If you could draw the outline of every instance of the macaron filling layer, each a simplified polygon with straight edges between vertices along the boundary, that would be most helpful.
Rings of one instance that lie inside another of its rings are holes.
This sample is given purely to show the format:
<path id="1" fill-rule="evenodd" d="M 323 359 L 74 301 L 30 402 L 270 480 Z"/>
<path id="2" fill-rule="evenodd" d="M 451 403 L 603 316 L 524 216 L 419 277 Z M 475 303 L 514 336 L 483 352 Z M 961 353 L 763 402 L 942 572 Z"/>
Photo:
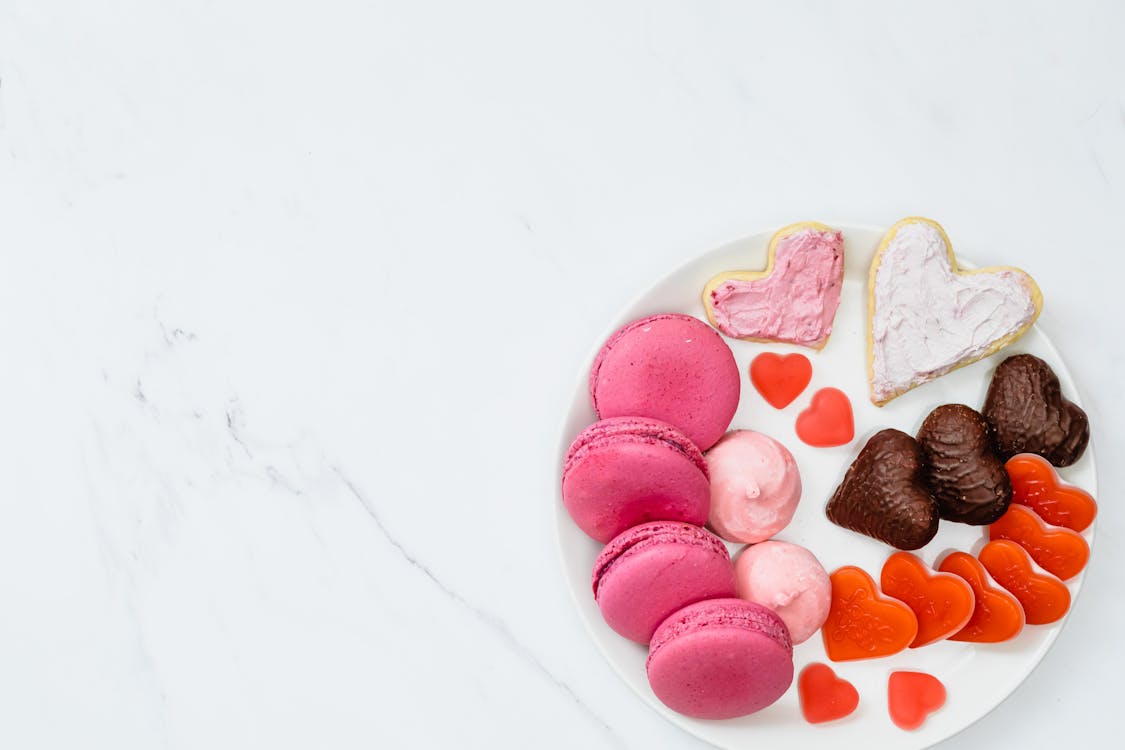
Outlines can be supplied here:
<path id="1" fill-rule="evenodd" d="M 657 546 L 667 544 L 673 544 L 706 549 L 725 557 L 729 556 L 726 546 L 719 538 L 699 527 L 689 524 L 673 522 L 656 522 L 637 527 L 620 535 L 606 546 L 595 562 L 592 583 L 593 592 L 596 600 L 602 582 L 608 572 L 623 560 Z"/>

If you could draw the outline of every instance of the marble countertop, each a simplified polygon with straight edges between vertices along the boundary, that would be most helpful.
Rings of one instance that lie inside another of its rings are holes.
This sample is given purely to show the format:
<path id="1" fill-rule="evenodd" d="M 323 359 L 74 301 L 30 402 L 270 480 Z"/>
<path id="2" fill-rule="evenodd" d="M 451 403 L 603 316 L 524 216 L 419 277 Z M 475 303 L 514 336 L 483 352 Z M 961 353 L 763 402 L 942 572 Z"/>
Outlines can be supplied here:
<path id="1" fill-rule="evenodd" d="M 1072 367 L 1091 416 L 1105 503 L 1086 587 L 1053 651 L 1006 703 L 942 747 L 1103 745 L 1119 709 L 1115 685 L 1125 664 L 1116 629 L 1125 617 L 1120 589 L 1122 518 L 1113 499 L 1125 479 L 1120 302 L 1125 184 L 1125 6 L 1109 3 L 948 3 L 905 11 L 900 4 L 617 2 L 178 3 L 6 1 L 0 5 L 0 456 L 0 746 L 15 748 L 704 747 L 645 706 L 612 672 L 583 629 L 564 587 L 551 523 L 560 418 L 584 357 L 625 303 L 688 257 L 749 232 L 808 218 L 886 225 L 910 213 L 933 216 L 999 263 L 1017 263 L 1038 278 L 1048 301 L 1042 323 Z"/>

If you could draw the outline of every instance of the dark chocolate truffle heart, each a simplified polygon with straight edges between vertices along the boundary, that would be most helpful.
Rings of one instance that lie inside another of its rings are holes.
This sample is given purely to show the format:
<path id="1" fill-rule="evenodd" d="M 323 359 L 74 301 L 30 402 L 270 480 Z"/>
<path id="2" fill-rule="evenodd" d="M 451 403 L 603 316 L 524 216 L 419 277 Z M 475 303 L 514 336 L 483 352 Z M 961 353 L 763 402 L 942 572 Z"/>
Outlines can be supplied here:
<path id="1" fill-rule="evenodd" d="M 982 412 L 991 427 L 995 446 L 1004 461 L 1019 453 L 1035 453 L 1045 458 L 1056 467 L 1070 466 L 1080 458 L 1089 440 L 1088 418 L 1082 409 L 1062 396 L 1058 378 L 1046 362 L 1029 354 L 1020 354 L 1006 359 L 997 368 L 993 376 Z"/>
<path id="2" fill-rule="evenodd" d="M 1011 501 L 1012 492 L 1011 483 L 1003 462 L 993 447 L 987 422 L 981 414 L 963 404 L 945 404 L 934 409 L 923 422 L 917 437 L 925 461 L 924 477 L 931 493 L 938 504 L 941 518 L 974 525 L 989 525 L 1005 513 Z"/>
<path id="3" fill-rule="evenodd" d="M 898 430 L 884 429 L 871 437 L 847 471 L 843 480 L 827 504 L 826 514 L 833 523 L 883 541 L 899 549 L 908 550 L 918 549 L 930 541 L 937 532 L 939 520 L 938 506 L 926 487 L 923 478 L 924 461 L 921 448 L 913 437 Z"/>

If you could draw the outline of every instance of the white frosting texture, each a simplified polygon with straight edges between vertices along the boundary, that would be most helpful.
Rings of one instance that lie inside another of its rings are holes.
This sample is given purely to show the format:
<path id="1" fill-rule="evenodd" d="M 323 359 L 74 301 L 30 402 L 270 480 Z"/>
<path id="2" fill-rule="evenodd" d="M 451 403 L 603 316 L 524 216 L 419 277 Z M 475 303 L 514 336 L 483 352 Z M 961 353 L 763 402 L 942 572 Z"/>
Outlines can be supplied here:
<path id="1" fill-rule="evenodd" d="M 943 375 L 959 365 L 982 357 L 996 342 L 1031 324 L 1038 313 L 1029 276 L 1014 268 L 985 273 L 959 274 L 952 269 L 947 243 L 937 227 L 925 222 L 914 222 L 900 226 L 884 250 L 875 273 L 872 324 L 872 396 L 878 402 L 886 401 L 910 388 Z"/>

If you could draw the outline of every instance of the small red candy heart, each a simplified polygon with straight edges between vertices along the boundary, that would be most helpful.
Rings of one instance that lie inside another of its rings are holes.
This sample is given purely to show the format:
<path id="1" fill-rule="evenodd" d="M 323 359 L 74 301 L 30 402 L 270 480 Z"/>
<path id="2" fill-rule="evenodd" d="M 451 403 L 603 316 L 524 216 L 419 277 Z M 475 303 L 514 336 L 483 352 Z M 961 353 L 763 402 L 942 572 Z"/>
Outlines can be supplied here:
<path id="1" fill-rule="evenodd" d="M 859 699 L 858 691 L 850 682 L 838 677 L 830 667 L 821 663 L 810 663 L 800 674 L 798 681 L 798 691 L 801 709 L 805 719 L 810 723 L 821 723 L 840 719 L 849 715 L 856 709 Z"/>
<path id="2" fill-rule="evenodd" d="M 854 438 L 854 424 L 851 404 L 846 394 L 835 388 L 823 388 L 816 392 L 809 407 L 798 415 L 796 423 L 796 433 L 803 442 L 814 447 L 830 447 L 848 444 Z"/>
<path id="3" fill-rule="evenodd" d="M 888 683 L 888 707 L 891 719 L 900 728 L 906 730 L 915 730 L 923 724 L 928 715 L 941 708 L 946 701 L 946 689 L 938 679 L 926 673 L 911 671 L 895 671 L 890 675 Z"/>
<path id="4" fill-rule="evenodd" d="M 799 353 L 780 355 L 770 352 L 764 352 L 753 359 L 750 366 L 750 377 L 753 384 L 766 401 L 777 409 L 782 409 L 794 401 L 807 388 L 812 376 L 812 366 L 808 358 Z"/>

